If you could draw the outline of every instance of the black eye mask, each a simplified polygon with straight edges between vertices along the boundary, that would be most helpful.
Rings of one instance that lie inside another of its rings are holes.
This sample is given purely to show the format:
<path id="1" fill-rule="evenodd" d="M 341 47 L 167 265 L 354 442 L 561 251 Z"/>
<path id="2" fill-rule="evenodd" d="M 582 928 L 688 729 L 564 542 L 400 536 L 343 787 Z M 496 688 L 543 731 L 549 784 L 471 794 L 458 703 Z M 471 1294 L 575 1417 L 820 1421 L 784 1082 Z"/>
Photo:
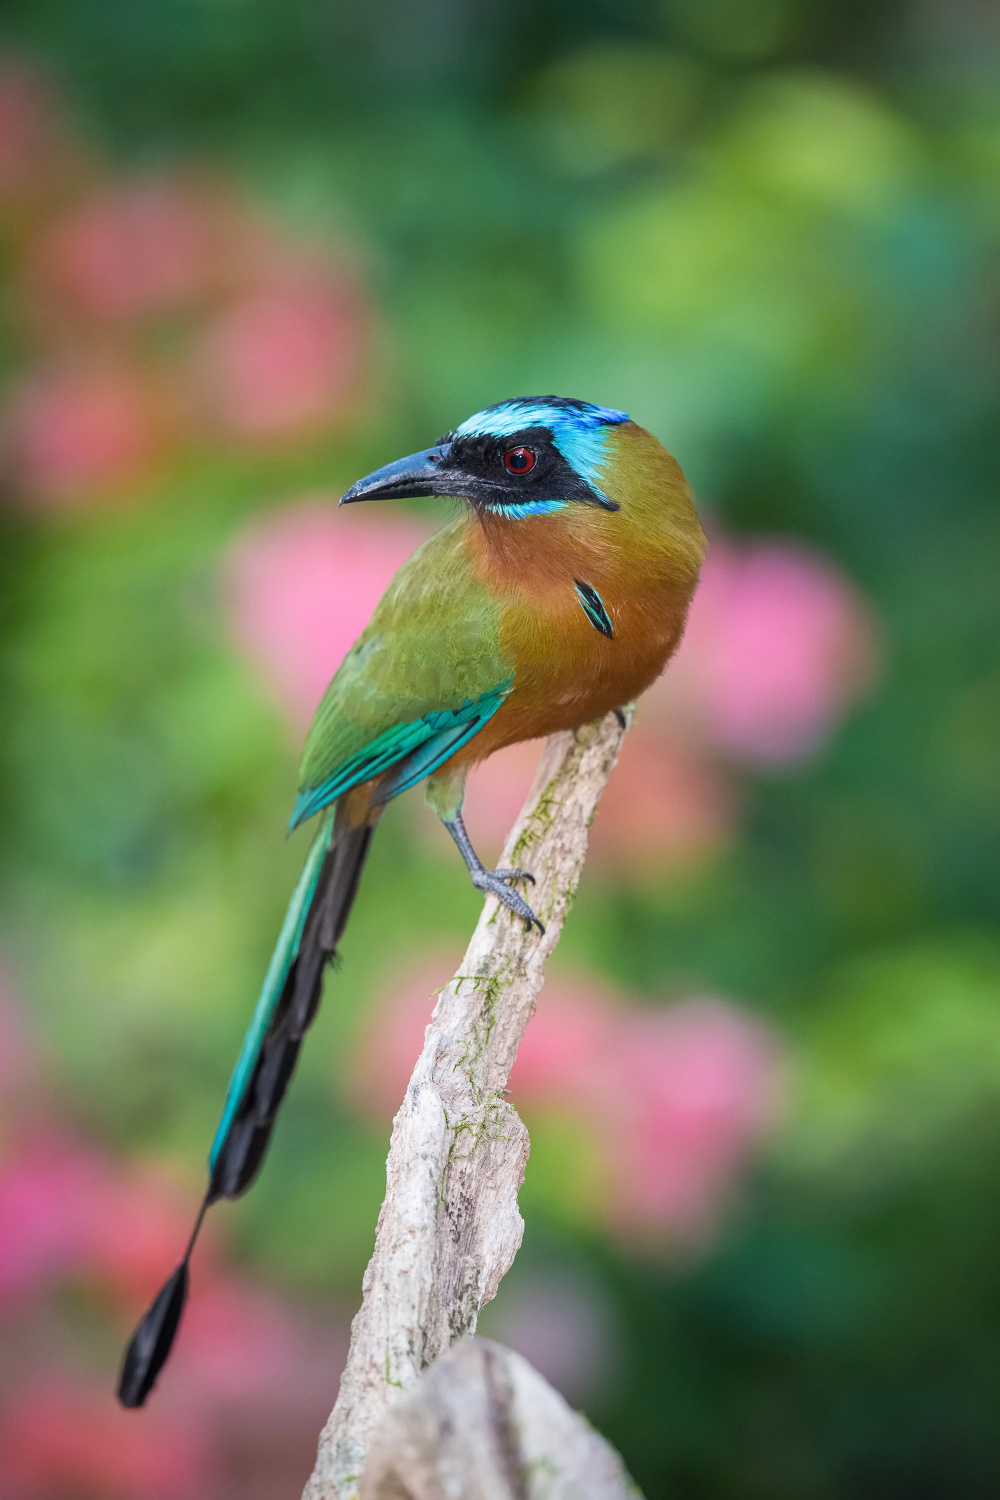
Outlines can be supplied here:
<path id="1" fill-rule="evenodd" d="M 599 493 L 581 478 L 558 450 L 548 428 L 535 426 L 501 437 L 490 435 L 463 436 L 445 435 L 439 443 L 442 453 L 436 464 L 434 493 L 466 498 L 478 505 L 498 511 L 504 508 L 552 502 L 577 502 L 595 505 L 607 510 L 618 510 L 619 506 Z M 512 473 L 504 465 L 504 455 L 520 448 L 528 449 L 535 461 L 526 473 Z"/>

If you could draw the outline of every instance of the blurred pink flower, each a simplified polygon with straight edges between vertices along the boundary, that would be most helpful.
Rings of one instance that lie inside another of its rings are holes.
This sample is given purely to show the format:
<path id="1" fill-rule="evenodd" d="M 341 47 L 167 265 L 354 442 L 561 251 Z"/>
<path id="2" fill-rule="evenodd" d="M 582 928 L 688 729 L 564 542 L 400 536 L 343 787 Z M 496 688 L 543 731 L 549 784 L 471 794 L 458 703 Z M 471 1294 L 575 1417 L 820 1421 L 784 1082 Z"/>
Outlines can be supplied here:
<path id="1" fill-rule="evenodd" d="M 54 509 L 78 505 L 100 493 L 117 490 L 140 477 L 154 459 L 158 439 L 156 413 L 142 377 L 124 366 L 101 363 L 53 370 L 28 378 L 13 395 L 4 417 L 10 471 L 17 489 L 31 501 Z"/>
<path id="2" fill-rule="evenodd" d="M 317 1309 L 297 1310 L 244 1281 L 206 1271 L 199 1254 L 193 1269 L 191 1292 L 180 1336 L 157 1392 L 157 1402 L 209 1428 L 216 1465 L 224 1479 L 216 1491 L 245 1500 L 274 1500 L 274 1496 L 300 1493 L 314 1461 L 317 1434 L 328 1415 L 349 1345 L 349 1313 Z"/>
<path id="3" fill-rule="evenodd" d="M 73 1136 L 47 1116 L 46 1090 L 34 1090 L 14 1108 L 5 1089 L 4 1153 L 0 1158 L 0 1310 L 8 1356 L 0 1365 L 0 1497 L 4 1500 L 51 1500 L 55 1496 L 91 1496 L 109 1500 L 199 1500 L 230 1493 L 257 1500 L 300 1490 L 311 1467 L 316 1434 L 325 1419 L 347 1349 L 348 1321 L 333 1308 L 307 1317 L 251 1284 L 234 1278 L 220 1265 L 212 1223 L 197 1249 L 181 1338 L 151 1406 L 138 1417 L 116 1407 L 106 1357 L 116 1358 L 141 1311 L 177 1261 L 190 1231 L 196 1198 L 176 1190 L 152 1168 L 130 1166 Z M 104 1351 L 92 1383 L 67 1372 L 84 1367 L 97 1316 L 104 1315 Z M 7 1008 L 0 973 L 0 1064 L 23 1057 L 24 1038 L 13 1032 L 9 1060 L 3 1057 Z M 87 1297 L 60 1295 L 68 1283 Z"/>
<path id="4" fill-rule="evenodd" d="M 630 1012 L 610 999 L 605 991 L 591 981 L 579 979 L 572 983 L 548 981 L 539 999 L 538 1008 L 526 1032 L 511 1074 L 510 1087 L 525 1104 L 578 1108 L 593 1087 L 602 1098 L 607 1090 L 609 1058 L 614 1054 L 622 1028 Z"/>
<path id="5" fill-rule="evenodd" d="M 200 381 L 209 409 L 222 430 L 237 438 L 272 440 L 298 435 L 321 427 L 340 416 L 358 386 L 365 344 L 365 320 L 359 292 L 353 284 L 322 269 L 294 275 L 253 291 L 241 301 L 221 312 L 205 333 L 199 358 Z"/>
<path id="6" fill-rule="evenodd" d="M 278 1300 L 229 1276 L 214 1274 L 202 1264 L 195 1267 L 189 1301 L 184 1317 L 183 1339 L 178 1342 L 175 1359 L 177 1388 L 183 1387 L 186 1398 L 239 1402 L 295 1384 L 297 1367 L 302 1355 L 302 1334 L 294 1319 Z M 161 1281 L 172 1263 L 169 1258 L 160 1268 Z M 178 1245 L 174 1244 L 173 1259 L 178 1259 Z"/>
<path id="7" fill-rule="evenodd" d="M 0 1098 L 3 1104 L 3 1116 L 9 1115 L 12 1102 L 21 1103 L 21 1098 L 35 1084 L 36 1059 L 23 1012 L 7 974 L 0 967 Z"/>
<path id="8" fill-rule="evenodd" d="M 53 1279 L 99 1278 L 132 1303 L 148 1296 L 177 1255 L 189 1229 L 188 1216 L 164 1183 L 151 1174 L 124 1170 L 95 1150 L 53 1130 L 13 1141 L 0 1168 L 0 1300 L 19 1299 L 39 1290 Z"/>
<path id="9" fill-rule="evenodd" d="M 228 1466 L 229 1429 L 252 1419 L 253 1439 L 267 1455 L 275 1485 L 306 1476 L 317 1430 L 325 1417 L 347 1349 L 347 1324 L 326 1317 L 321 1338 L 277 1299 L 220 1271 L 208 1242 L 198 1246 L 181 1336 L 150 1420 L 117 1412 L 105 1383 L 96 1394 L 51 1376 L 52 1341 L 40 1346 L 37 1377 L 18 1371 L 18 1389 L 0 1390 L 0 1495 L 5 1500 L 47 1500 L 51 1492 L 141 1499 L 204 1492 L 209 1452 L 219 1473 Z M 45 1313 L 47 1333 L 59 1303 L 36 1295 L 63 1281 L 99 1286 L 114 1295 L 121 1318 L 113 1336 L 122 1341 L 178 1258 L 191 1227 L 192 1204 L 182 1205 L 153 1175 L 127 1169 L 72 1141 L 52 1135 L 24 1143 L 0 1175 L 0 1299 L 14 1319 Z M 122 1421 L 125 1432 L 149 1434 L 116 1460 L 100 1451 L 113 1443 Z M 174 1463 L 162 1460 L 165 1431 L 185 1434 Z M 99 1444 L 89 1440 L 86 1415 L 95 1401 L 102 1412 Z M 238 1493 L 267 1495 L 246 1480 Z M 252 1451 L 251 1439 L 239 1437 L 240 1454 Z"/>
<path id="10" fill-rule="evenodd" d="M 836 567 L 798 542 L 778 539 L 757 541 L 741 547 L 717 535 L 713 540 L 680 650 L 649 696 L 640 721 L 685 725 L 712 747 L 752 765 L 781 765 L 814 753 L 834 731 L 850 707 L 870 685 L 877 666 L 877 641 L 872 613 L 851 582 Z"/>
<path id="11" fill-rule="evenodd" d="M 162 1280 L 165 1272 L 177 1259 L 190 1231 L 192 1200 L 152 1168 L 126 1168 L 109 1161 L 103 1194 L 92 1207 L 82 1268 L 111 1287 L 121 1299 L 134 1305 L 144 1303 Z M 208 1229 L 204 1253 L 209 1253 L 214 1231 Z"/>
<path id="12" fill-rule="evenodd" d="M 757 1145 L 774 1129 L 780 1110 L 780 1071 L 776 1043 L 760 1024 L 732 1006 L 716 999 L 693 999 L 657 1012 L 635 1013 L 620 1034 L 609 1073 L 604 1118 L 615 1181 L 614 1217 L 619 1230 L 640 1232 L 659 1225 L 686 1239 L 701 1240 L 712 1232 L 723 1197 Z"/>
<path id="13" fill-rule="evenodd" d="M 215 228 L 206 194 L 177 180 L 163 179 L 104 189 L 82 203 L 51 229 L 35 253 L 50 295 L 53 291 L 71 306 L 91 318 L 117 320 L 173 310 L 191 302 L 205 288 L 211 268 Z"/>
<path id="14" fill-rule="evenodd" d="M 752 1150 L 776 1123 L 780 1102 L 780 1071 L 776 1042 L 759 1022 L 730 1004 L 714 998 L 698 998 L 655 1009 L 617 1006 L 592 989 L 547 986 L 520 1050 L 509 1084 L 515 1103 L 561 1106 L 578 1115 L 602 1144 L 609 1167 L 609 1221 L 617 1231 L 629 1234 L 655 1230 L 686 1240 L 702 1240 L 714 1227 L 720 1204 Z"/>
<path id="15" fill-rule="evenodd" d="M 48 165 L 59 137 L 57 117 L 48 91 L 29 68 L 10 62 L 0 63 L 0 200 L 37 187 L 39 176 Z"/>
<path id="16" fill-rule="evenodd" d="M 305 729 L 332 675 L 364 627 L 395 570 L 429 534 L 421 522 L 399 514 L 370 516 L 337 513 L 333 497 L 323 503 L 301 503 L 266 517 L 236 539 L 224 567 L 224 588 L 230 620 L 237 642 L 260 669 L 297 729 Z"/>
<path id="17" fill-rule="evenodd" d="M 173 1413 L 209 1428 L 217 1466 L 226 1476 L 221 1492 L 240 1496 L 242 1500 L 272 1500 L 275 1495 L 299 1493 L 312 1467 L 317 1433 L 329 1413 L 350 1340 L 349 1313 L 328 1309 L 299 1310 L 244 1280 L 207 1266 L 199 1249 L 192 1270 L 191 1290 L 181 1333 L 157 1392 L 157 1400 Z"/>
<path id="18" fill-rule="evenodd" d="M 193 1411 L 181 1419 L 159 1411 L 143 1412 L 141 1419 L 117 1406 L 106 1389 L 90 1389 L 64 1377 L 49 1375 L 24 1383 L 0 1410 L 0 1488 L 4 1500 L 52 1500 L 56 1497 L 93 1497 L 98 1500 L 200 1500 L 214 1492 L 212 1461 L 202 1425 Z"/>
<path id="19" fill-rule="evenodd" d="M 591 831 L 590 856 L 595 866 L 623 874 L 684 867 L 702 860 L 729 841 L 737 817 L 738 797 L 732 782 L 720 770 L 694 757 L 678 740 L 664 734 L 655 737 L 637 724 L 626 737 L 617 765 L 603 795 Z"/>
<path id="20" fill-rule="evenodd" d="M 617 1004 L 594 984 L 547 983 L 523 1041 L 509 1082 L 514 1104 L 526 1110 L 556 1108 L 573 1116 L 594 1138 L 605 1159 L 607 1227 L 629 1239 L 653 1233 L 697 1244 L 711 1233 L 728 1192 L 755 1149 L 777 1124 L 782 1106 L 782 1065 L 777 1041 L 759 1021 L 726 1001 L 698 997 L 660 1008 Z M 435 991 L 455 970 L 445 957 L 419 970 L 378 1009 L 359 1055 L 354 1089 L 363 1107 L 384 1118 L 398 1108 L 433 1008 Z"/>

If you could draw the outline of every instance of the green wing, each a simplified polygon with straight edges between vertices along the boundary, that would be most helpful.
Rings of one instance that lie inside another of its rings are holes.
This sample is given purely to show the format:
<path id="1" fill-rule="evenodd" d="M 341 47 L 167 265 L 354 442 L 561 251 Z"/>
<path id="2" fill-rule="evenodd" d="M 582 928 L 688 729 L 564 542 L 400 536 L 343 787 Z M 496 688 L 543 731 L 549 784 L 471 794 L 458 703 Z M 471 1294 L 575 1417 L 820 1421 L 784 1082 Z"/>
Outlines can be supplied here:
<path id="1" fill-rule="evenodd" d="M 442 764 L 496 712 L 513 683 L 513 666 L 503 658 L 499 644 L 500 604 L 474 576 L 464 542 L 468 523 L 463 517 L 427 541 L 398 571 L 364 632 L 348 654 L 326 692 L 308 734 L 300 774 L 300 792 L 292 818 L 293 827 L 353 786 L 396 766 L 396 772 L 382 783 L 380 800 L 388 800 Z"/>

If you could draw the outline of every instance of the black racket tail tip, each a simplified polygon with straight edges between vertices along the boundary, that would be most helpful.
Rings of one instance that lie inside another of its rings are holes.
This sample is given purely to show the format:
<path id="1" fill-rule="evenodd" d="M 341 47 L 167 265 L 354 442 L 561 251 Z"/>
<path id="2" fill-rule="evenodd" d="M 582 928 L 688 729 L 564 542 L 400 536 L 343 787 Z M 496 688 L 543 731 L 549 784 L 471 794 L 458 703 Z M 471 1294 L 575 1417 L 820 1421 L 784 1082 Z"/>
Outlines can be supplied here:
<path id="1" fill-rule="evenodd" d="M 127 1409 L 137 1409 L 142 1407 L 169 1355 L 186 1302 L 189 1283 L 189 1262 L 210 1198 L 207 1194 L 199 1213 L 183 1259 L 159 1292 L 139 1324 L 125 1352 L 117 1393 L 121 1405 Z"/>

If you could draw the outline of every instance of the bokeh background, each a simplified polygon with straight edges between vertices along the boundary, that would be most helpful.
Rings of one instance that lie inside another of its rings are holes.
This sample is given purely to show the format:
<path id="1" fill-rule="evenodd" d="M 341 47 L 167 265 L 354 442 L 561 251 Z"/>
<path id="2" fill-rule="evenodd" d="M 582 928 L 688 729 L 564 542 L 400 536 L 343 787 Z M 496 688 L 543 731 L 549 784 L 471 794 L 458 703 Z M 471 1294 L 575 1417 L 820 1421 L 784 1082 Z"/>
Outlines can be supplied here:
<path id="1" fill-rule="evenodd" d="M 507 394 L 569 393 L 626 409 L 673 449 L 695 486 L 713 545 L 682 653 L 645 700 L 599 815 L 584 882 L 514 1074 L 513 1097 L 532 1130 L 523 1251 L 482 1327 L 524 1351 L 618 1445 L 649 1500 L 974 1500 L 1000 1491 L 1000 776 L 997 349 L 1000 332 L 1000 10 L 980 0 L 5 0 L 0 25 L 0 1321 L 0 1498 L 11 1500 L 270 1500 L 297 1495 L 333 1397 L 381 1196 L 388 1132 L 437 987 L 451 975 L 479 906 L 455 853 L 416 793 L 391 808 L 261 1180 L 240 1204 L 217 1208 L 197 1253 L 184 1335 L 146 1413 L 126 1415 L 111 1399 L 123 1341 L 185 1240 L 230 1068 L 304 847 L 284 837 L 302 734 L 323 687 L 399 561 L 449 513 L 429 502 L 335 513 L 345 485 Z M 472 779 L 468 818 L 484 852 L 494 855 L 529 783 L 538 746 L 506 752 Z"/>

